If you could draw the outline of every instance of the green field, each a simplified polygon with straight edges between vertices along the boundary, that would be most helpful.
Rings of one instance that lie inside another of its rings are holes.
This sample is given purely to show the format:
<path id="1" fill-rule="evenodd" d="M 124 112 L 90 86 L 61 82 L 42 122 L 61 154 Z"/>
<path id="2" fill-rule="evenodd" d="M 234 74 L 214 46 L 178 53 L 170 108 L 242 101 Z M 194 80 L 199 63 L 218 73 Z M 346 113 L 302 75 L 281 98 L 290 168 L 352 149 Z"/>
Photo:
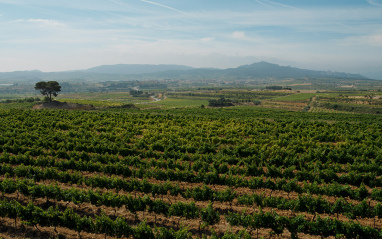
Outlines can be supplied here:
<path id="1" fill-rule="evenodd" d="M 276 101 L 307 101 L 313 97 L 317 95 L 317 93 L 296 93 L 291 95 L 280 97 L 273 99 Z"/>
<path id="2" fill-rule="evenodd" d="M 199 99 L 191 100 L 193 99 L 180 99 L 166 98 L 166 99 L 159 101 L 151 103 L 152 105 L 156 105 L 161 107 L 164 108 L 173 108 L 192 107 L 199 107 L 202 105 L 206 106 L 208 105 L 208 101 L 207 100 Z"/>

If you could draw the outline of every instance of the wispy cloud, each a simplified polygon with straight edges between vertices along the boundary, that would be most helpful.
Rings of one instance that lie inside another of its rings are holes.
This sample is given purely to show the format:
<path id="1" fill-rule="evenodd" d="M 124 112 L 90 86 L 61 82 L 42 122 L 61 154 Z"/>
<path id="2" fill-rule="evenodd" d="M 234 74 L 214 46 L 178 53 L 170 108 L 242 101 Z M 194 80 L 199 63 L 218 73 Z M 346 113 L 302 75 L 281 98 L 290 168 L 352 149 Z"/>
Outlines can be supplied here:
<path id="1" fill-rule="evenodd" d="M 365 0 L 372 5 L 382 7 L 382 1 L 380 0 Z"/>
<path id="2" fill-rule="evenodd" d="M 270 6 L 266 4 L 259 0 L 255 0 L 256 2 L 264 6 Z"/>
<path id="3" fill-rule="evenodd" d="M 357 36 L 351 36 L 343 40 L 343 44 L 353 46 L 355 45 L 360 46 L 367 46 L 382 47 L 382 30 L 380 30 L 373 33 L 365 35 Z"/>
<path id="4" fill-rule="evenodd" d="M 282 6 L 282 7 L 294 9 L 300 10 L 302 10 L 293 6 L 279 3 L 274 1 L 268 0 L 255 0 L 259 3 L 263 5 L 273 5 Z"/>
<path id="5" fill-rule="evenodd" d="M 144 0 L 142 0 L 140 1 L 155 5 L 165 8 L 178 12 L 191 16 L 194 16 L 191 14 L 186 12 L 172 7 L 165 5 L 150 1 Z"/>
<path id="6" fill-rule="evenodd" d="M 199 40 L 203 43 L 208 43 L 213 41 L 214 40 L 216 39 L 213 37 L 204 37 L 206 38 L 202 38 Z"/>
<path id="7" fill-rule="evenodd" d="M 235 39 L 237 39 L 246 40 L 247 38 L 245 32 L 241 31 L 236 31 L 232 33 L 232 37 Z"/>
<path id="8" fill-rule="evenodd" d="M 381 48 L 382 44 L 382 31 L 381 33 L 372 35 L 371 34 L 368 38 L 369 43 L 376 46 L 380 46 Z"/>
<path id="9" fill-rule="evenodd" d="M 64 24 L 57 22 L 59 21 L 48 19 L 19 19 L 17 20 L 16 21 L 16 22 L 20 22 L 35 23 L 48 26 L 64 26 Z"/>

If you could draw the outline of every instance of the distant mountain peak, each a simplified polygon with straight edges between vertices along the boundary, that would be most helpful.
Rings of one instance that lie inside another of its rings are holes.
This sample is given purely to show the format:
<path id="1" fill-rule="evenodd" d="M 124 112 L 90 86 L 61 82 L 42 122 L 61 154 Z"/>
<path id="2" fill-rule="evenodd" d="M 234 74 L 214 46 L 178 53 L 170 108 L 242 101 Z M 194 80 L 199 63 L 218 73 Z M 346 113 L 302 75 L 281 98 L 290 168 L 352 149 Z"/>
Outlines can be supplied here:
<path id="1" fill-rule="evenodd" d="M 246 65 L 242 65 L 237 68 L 253 68 L 270 67 L 280 67 L 279 65 L 271 63 L 265 61 L 262 61 L 258 62 Z"/>
<path id="2" fill-rule="evenodd" d="M 259 61 L 261 62 L 250 64 L 253 65 L 276 65 L 278 64 L 271 63 L 264 61 Z"/>

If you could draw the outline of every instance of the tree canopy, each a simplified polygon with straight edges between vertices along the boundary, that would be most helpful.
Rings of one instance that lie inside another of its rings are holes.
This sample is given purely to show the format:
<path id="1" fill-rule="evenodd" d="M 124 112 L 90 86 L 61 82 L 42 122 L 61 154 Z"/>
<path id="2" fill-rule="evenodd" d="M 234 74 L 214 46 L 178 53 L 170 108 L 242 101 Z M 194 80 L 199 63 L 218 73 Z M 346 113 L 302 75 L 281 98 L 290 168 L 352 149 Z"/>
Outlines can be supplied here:
<path id="1" fill-rule="evenodd" d="M 52 100 L 52 95 L 56 97 L 57 97 L 58 93 L 59 92 L 61 91 L 61 87 L 57 81 L 49 81 L 47 82 L 43 81 L 39 81 L 41 82 L 37 82 L 34 88 L 37 90 L 40 90 L 41 94 L 47 96 L 51 102 Z"/>
<path id="2" fill-rule="evenodd" d="M 209 100 L 209 106 L 214 107 L 220 107 L 233 106 L 233 104 L 231 100 L 227 99 L 226 99 L 223 97 L 221 97 L 221 98 L 217 100 L 213 99 Z"/>

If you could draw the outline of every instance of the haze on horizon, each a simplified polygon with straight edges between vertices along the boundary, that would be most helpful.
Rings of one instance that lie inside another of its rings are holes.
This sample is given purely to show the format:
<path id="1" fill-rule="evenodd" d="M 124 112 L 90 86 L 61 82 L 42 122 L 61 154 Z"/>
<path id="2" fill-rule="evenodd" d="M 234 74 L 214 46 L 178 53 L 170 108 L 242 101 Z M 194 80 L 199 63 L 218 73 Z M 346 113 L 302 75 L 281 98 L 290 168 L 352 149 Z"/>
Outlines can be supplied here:
<path id="1" fill-rule="evenodd" d="M 177 64 L 195 67 L 207 67 L 226 68 L 263 61 L 315 70 L 328 70 L 355 73 L 382 80 L 382 0 L 241 0 L 235 1 L 221 0 L 195 1 L 171 0 L 84 0 L 80 1 L 16 0 L 0 0 L 0 72 L 31 70 L 56 71 L 83 69 L 101 65 L 121 64 Z"/>

